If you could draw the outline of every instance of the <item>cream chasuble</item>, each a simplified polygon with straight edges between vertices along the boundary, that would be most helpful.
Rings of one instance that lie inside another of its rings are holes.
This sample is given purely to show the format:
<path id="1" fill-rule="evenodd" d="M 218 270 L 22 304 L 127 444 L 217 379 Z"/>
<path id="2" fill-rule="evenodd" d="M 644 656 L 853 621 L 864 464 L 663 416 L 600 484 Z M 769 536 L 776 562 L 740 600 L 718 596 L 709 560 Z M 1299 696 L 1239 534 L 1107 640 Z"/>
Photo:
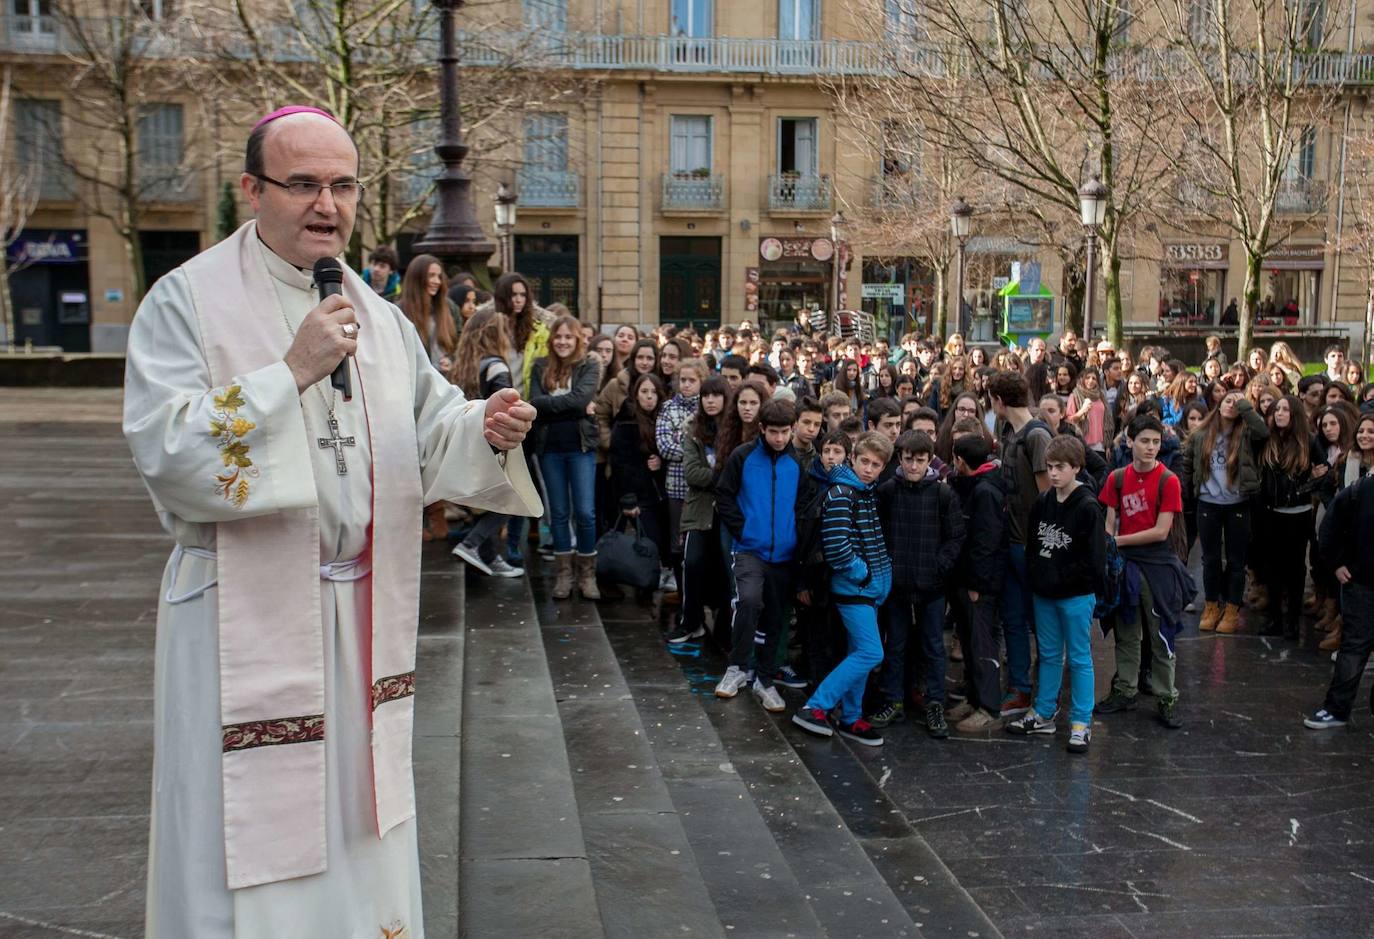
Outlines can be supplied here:
<path id="1" fill-rule="evenodd" d="M 518 453 L 503 466 L 481 436 L 483 406 L 468 402 L 430 366 L 427 351 L 407 321 L 350 275 L 345 288 L 363 323 L 354 401 L 334 406 L 347 474 L 339 475 L 330 439 L 328 380 L 300 395 L 282 358 L 295 328 L 319 299 L 309 276 L 265 249 L 252 222 L 224 242 L 158 281 L 141 306 L 129 338 L 125 433 L 163 523 L 178 543 L 163 578 L 159 608 L 155 684 L 155 761 L 147 935 L 183 937 L 377 937 L 404 927 L 408 939 L 422 935 L 410 760 L 415 611 L 417 604 L 420 507 L 441 498 L 514 514 L 538 514 L 539 503 Z"/>

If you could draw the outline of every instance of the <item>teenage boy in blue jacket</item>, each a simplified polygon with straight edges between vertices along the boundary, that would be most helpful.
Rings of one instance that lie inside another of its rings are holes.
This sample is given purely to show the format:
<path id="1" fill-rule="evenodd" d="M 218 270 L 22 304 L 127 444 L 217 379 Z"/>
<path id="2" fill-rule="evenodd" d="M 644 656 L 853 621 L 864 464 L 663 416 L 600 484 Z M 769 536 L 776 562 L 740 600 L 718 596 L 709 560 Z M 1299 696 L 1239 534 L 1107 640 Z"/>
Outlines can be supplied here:
<path id="1" fill-rule="evenodd" d="M 862 702 L 867 676 L 884 661 L 877 625 L 877 608 L 885 601 L 891 585 L 891 566 L 878 516 L 874 486 L 892 454 L 892 442 L 884 435 L 871 432 L 863 435 L 855 445 L 851 468 L 842 465 L 833 472 L 823 514 L 822 539 L 826 560 L 832 571 L 830 587 L 832 599 L 849 634 L 849 654 L 817 688 L 803 708 L 794 714 L 793 723 L 819 736 L 831 736 L 834 730 L 864 745 L 879 746 L 884 739 L 862 716 Z M 828 713 L 838 705 L 840 712 L 837 728 L 832 726 Z"/>
<path id="2" fill-rule="evenodd" d="M 770 399 L 759 411 L 760 432 L 755 442 L 736 448 L 727 460 L 716 485 L 716 512 L 732 538 L 732 565 L 736 589 L 732 604 L 732 637 L 728 668 L 714 692 L 720 698 L 733 698 L 746 683 L 751 650 L 757 663 L 773 663 L 781 627 L 781 618 L 792 589 L 793 560 L 797 544 L 796 515 L 803 470 L 790 443 L 797 414 L 791 402 Z M 775 687 L 771 668 L 760 667 L 751 688 L 766 710 L 779 713 L 786 706 Z"/>

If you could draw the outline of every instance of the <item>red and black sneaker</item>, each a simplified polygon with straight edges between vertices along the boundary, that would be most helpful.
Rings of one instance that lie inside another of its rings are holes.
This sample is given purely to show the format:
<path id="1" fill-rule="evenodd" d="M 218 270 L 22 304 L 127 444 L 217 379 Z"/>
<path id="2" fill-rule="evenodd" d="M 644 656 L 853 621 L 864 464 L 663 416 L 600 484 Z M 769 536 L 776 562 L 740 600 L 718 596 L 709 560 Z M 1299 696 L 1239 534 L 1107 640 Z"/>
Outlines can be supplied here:
<path id="1" fill-rule="evenodd" d="M 884 741 L 882 736 L 866 720 L 860 719 L 849 725 L 839 725 L 839 733 L 844 736 L 866 746 L 881 746 Z"/>
<path id="2" fill-rule="evenodd" d="M 819 708 L 802 708 L 795 712 L 791 719 L 793 723 L 811 733 L 825 737 L 831 737 L 834 731 L 827 714 Z"/>

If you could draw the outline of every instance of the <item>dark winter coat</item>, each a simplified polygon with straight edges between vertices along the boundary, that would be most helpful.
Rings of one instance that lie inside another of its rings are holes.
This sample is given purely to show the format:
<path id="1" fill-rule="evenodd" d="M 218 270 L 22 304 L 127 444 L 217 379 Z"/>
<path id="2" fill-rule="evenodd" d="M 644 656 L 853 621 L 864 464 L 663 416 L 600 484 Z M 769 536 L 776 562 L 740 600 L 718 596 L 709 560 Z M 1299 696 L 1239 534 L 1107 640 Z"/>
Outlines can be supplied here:
<path id="1" fill-rule="evenodd" d="M 900 470 L 896 477 L 880 484 L 877 493 L 879 515 L 893 568 L 893 594 L 936 596 L 944 590 L 948 578 L 957 565 L 965 537 L 964 519 L 957 495 L 948 486 L 941 483 L 937 470 L 929 467 L 924 477 L 916 482 L 908 481 Z"/>
<path id="2" fill-rule="evenodd" d="M 1000 594 L 1004 582 L 1009 552 L 1009 524 L 1006 485 L 1000 463 L 992 459 L 969 476 L 952 476 L 948 483 L 958 497 L 964 519 L 965 538 L 957 565 L 950 578 L 951 585 L 963 589 L 990 594 Z"/>
<path id="3" fill-rule="evenodd" d="M 536 409 L 537 415 L 528 446 L 531 452 L 542 453 L 544 442 L 551 424 L 561 421 L 577 421 L 582 452 L 594 451 L 598 445 L 599 435 L 595 417 L 587 414 L 587 406 L 594 400 L 601 372 L 600 364 L 588 355 L 572 369 L 569 393 L 556 395 L 544 385 L 544 376 L 547 372 L 548 358 L 541 358 L 534 363 L 531 374 L 529 403 Z"/>

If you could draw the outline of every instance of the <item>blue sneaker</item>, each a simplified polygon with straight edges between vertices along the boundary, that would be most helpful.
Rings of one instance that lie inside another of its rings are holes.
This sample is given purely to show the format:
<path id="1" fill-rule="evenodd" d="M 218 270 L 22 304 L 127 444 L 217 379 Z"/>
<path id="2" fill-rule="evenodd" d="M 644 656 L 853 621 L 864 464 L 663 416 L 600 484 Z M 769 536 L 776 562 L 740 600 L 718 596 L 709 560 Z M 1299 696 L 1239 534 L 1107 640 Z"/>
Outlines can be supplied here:
<path id="1" fill-rule="evenodd" d="M 809 680 L 801 676 L 789 665 L 784 665 L 777 673 L 774 679 L 774 683 L 786 687 L 796 689 L 805 689 L 809 684 Z"/>

